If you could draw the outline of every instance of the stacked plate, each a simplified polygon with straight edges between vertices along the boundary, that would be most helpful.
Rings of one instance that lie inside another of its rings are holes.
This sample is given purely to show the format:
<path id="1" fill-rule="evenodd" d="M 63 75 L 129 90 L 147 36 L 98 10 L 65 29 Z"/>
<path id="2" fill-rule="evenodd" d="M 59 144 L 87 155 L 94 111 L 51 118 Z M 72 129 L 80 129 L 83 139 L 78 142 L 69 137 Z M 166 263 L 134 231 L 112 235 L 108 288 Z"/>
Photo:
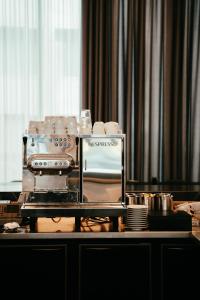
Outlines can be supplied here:
<path id="1" fill-rule="evenodd" d="M 127 207 L 126 226 L 126 230 L 134 231 L 135 230 L 144 230 L 148 228 L 148 206 L 146 205 L 141 205 L 137 204 L 139 205 L 128 205 Z"/>

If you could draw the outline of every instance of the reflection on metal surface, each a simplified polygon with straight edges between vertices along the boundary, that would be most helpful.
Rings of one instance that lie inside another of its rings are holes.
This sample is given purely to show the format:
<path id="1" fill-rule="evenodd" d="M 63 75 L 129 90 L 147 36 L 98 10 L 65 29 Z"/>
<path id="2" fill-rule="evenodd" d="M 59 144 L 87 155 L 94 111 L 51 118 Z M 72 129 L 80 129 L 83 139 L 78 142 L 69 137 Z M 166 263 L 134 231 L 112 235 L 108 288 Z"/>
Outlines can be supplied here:
<path id="1" fill-rule="evenodd" d="M 36 192 L 61 191 L 70 192 L 75 192 L 79 191 L 79 171 L 76 164 L 77 154 L 76 136 L 72 135 L 58 135 L 52 134 L 48 135 L 32 134 L 26 135 L 26 143 L 24 143 L 23 159 L 24 163 L 23 170 L 23 183 L 22 187 L 23 191 Z"/>
<path id="2" fill-rule="evenodd" d="M 81 172 L 82 176 L 82 184 L 83 202 L 97 202 L 104 203 L 123 202 L 124 184 L 124 135 L 117 135 L 119 136 L 107 137 L 86 137 L 81 140 L 81 159 L 83 163 Z"/>
<path id="3" fill-rule="evenodd" d="M 120 216 L 124 214 L 124 172 L 124 155 L 125 135 L 121 134 L 107 136 L 77 135 L 63 134 L 53 133 L 45 131 L 45 133 L 29 133 L 23 137 L 23 173 L 22 192 L 19 198 L 19 202 L 22 203 L 21 210 L 23 216 L 37 217 L 72 216 Z"/>

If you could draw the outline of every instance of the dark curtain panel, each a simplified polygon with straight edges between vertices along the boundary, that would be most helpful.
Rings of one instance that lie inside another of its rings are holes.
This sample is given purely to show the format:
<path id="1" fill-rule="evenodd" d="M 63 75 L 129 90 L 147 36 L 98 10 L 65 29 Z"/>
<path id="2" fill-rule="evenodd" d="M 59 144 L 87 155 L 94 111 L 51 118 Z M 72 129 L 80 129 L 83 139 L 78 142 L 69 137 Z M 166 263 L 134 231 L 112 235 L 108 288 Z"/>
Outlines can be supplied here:
<path id="1" fill-rule="evenodd" d="M 82 31 L 83 33 L 82 38 L 83 49 L 82 56 L 83 65 L 82 80 L 82 98 L 83 108 L 90 108 L 93 122 L 96 121 L 118 121 L 118 32 L 119 20 L 118 16 L 119 10 L 119 4 L 118 0 L 83 0 L 82 9 L 83 7 L 82 16 Z"/>
<path id="2" fill-rule="evenodd" d="M 90 108 L 92 112 L 93 122 L 100 120 L 107 121 L 113 120 L 119 122 L 127 139 L 127 178 L 147 182 L 200 182 L 200 44 L 200 0 L 194 0 L 98 0 L 83 0 L 83 75 L 82 80 L 83 94 L 83 108 Z"/>

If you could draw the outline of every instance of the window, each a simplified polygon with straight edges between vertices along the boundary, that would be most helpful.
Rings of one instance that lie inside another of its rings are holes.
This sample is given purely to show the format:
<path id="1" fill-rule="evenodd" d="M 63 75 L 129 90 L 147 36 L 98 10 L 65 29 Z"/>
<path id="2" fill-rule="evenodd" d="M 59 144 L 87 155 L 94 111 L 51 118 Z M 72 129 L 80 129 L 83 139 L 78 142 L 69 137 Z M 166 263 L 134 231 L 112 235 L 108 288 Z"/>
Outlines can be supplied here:
<path id="1" fill-rule="evenodd" d="M 81 0 L 0 0 L 0 141 L 0 182 L 8 182 L 22 179 L 22 136 L 28 125 L 29 120 L 43 120 L 45 115 L 79 115 L 80 105 L 80 79 L 81 53 L 80 49 L 81 45 L 80 41 L 81 33 Z"/>

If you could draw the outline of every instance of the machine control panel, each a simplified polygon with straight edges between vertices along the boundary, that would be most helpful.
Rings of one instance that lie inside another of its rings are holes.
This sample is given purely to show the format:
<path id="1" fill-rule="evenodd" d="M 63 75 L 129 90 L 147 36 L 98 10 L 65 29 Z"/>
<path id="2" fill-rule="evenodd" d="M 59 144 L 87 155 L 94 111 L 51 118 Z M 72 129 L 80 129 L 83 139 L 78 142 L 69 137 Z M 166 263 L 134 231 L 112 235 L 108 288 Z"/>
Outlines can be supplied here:
<path id="1" fill-rule="evenodd" d="M 53 135 L 31 135 L 27 136 L 27 148 L 29 149 L 28 154 L 30 155 L 34 153 L 57 153 L 61 151 L 60 149 L 65 149 L 69 151 L 74 148 L 75 142 L 75 136 L 65 135 L 55 135 L 51 134 Z"/>
<path id="2" fill-rule="evenodd" d="M 65 169 L 69 167 L 70 165 L 70 161 L 66 160 L 40 160 L 39 159 L 31 161 L 31 167 L 34 169 Z"/>

